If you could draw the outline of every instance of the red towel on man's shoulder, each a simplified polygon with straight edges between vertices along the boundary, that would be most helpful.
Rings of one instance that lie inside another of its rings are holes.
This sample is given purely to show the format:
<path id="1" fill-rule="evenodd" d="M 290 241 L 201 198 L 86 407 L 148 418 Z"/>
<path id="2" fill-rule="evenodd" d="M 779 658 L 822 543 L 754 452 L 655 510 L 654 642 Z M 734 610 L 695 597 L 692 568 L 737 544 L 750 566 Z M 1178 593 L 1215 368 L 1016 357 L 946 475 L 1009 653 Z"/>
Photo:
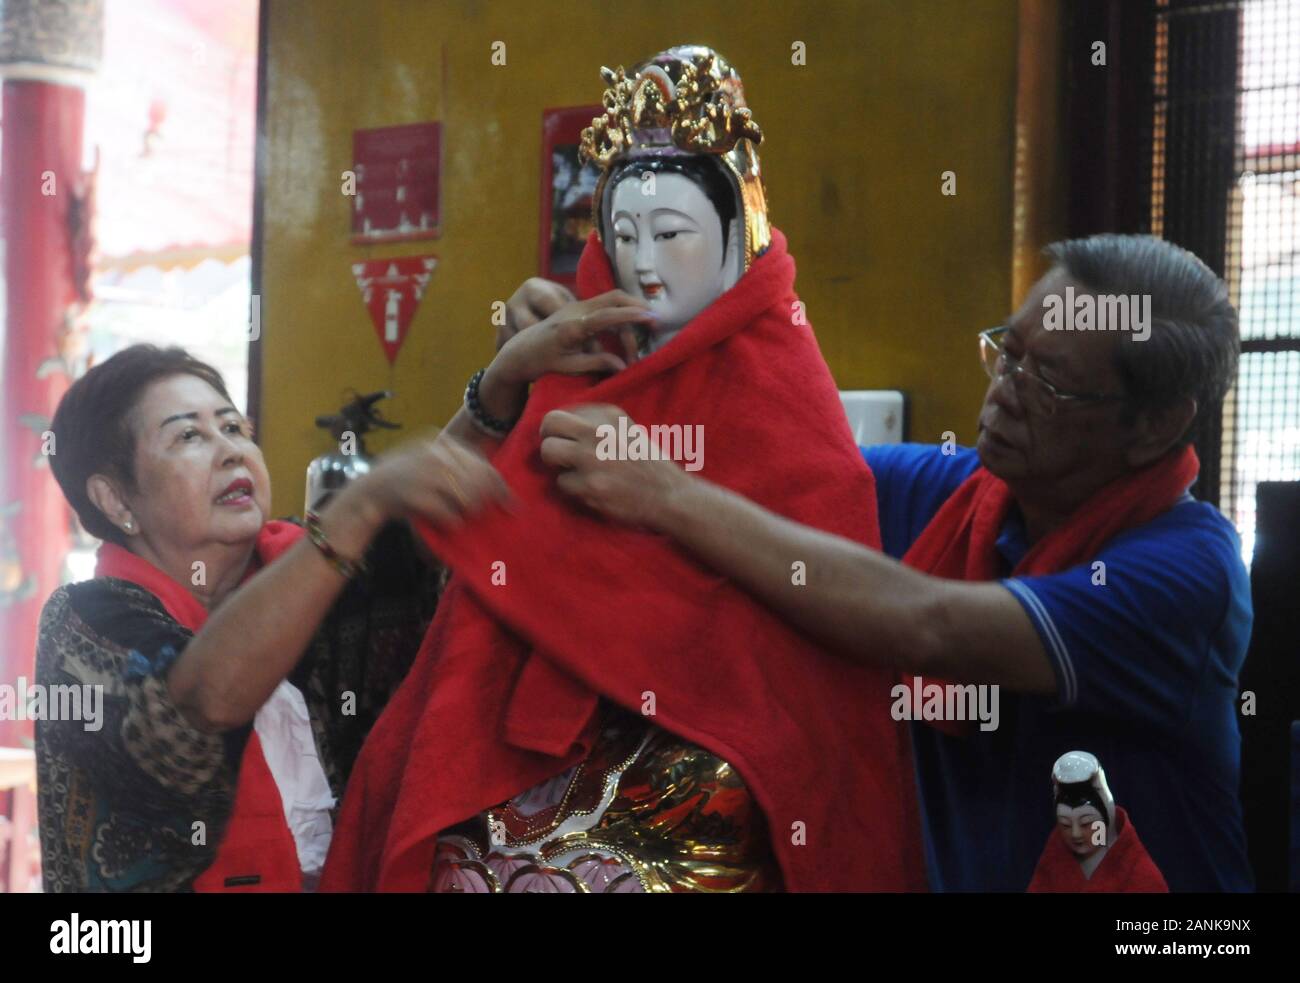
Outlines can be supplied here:
<path id="1" fill-rule="evenodd" d="M 1167 883 L 1142 844 L 1124 809 L 1117 807 L 1115 824 L 1119 831 L 1099 864 L 1090 877 L 1085 878 L 1078 860 L 1065 844 L 1058 829 L 1053 829 L 1026 893 L 1168 893 Z"/>
<path id="2" fill-rule="evenodd" d="M 1094 560 L 1107 543 L 1125 530 L 1143 525 L 1169 510 L 1196 480 L 1200 465 L 1193 446 L 1176 448 L 1142 469 L 1121 475 L 1091 495 L 1061 523 L 1033 544 L 1011 572 L 1014 577 L 1054 574 Z M 931 575 L 965 581 L 993 581 L 1003 576 L 1003 560 L 996 544 L 1015 499 L 1007 483 L 980 466 L 948 498 L 902 559 L 904 564 Z M 920 694 L 912 697 L 914 705 L 921 706 L 927 685 L 947 686 L 944 681 L 904 675 L 902 683 Z M 934 728 L 951 736 L 966 737 L 974 730 L 970 721 L 928 721 Z"/>
<path id="3" fill-rule="evenodd" d="M 1170 509 L 1198 477 L 1199 463 L 1192 445 L 1176 448 L 1143 469 L 1122 475 L 1092 494 L 1066 520 L 1036 541 L 1012 571 L 1012 576 L 1032 576 L 1056 573 L 1093 559 L 1108 542 L 1125 530 L 1145 524 Z M 1008 484 L 981 466 L 948 498 L 902 559 L 906 565 L 936 576 L 972 581 L 999 580 L 1003 562 L 996 543 L 1015 500 Z"/>
<path id="4" fill-rule="evenodd" d="M 321 888 L 339 890 L 425 890 L 438 832 L 562 771 L 590 746 L 600 696 L 639 713 L 653 706 L 652 722 L 719 755 L 737 768 L 764 811 L 787 889 L 794 890 L 904 890 L 923 887 L 912 780 L 900 726 L 890 715 L 889 676 L 823 651 L 725 578 L 702 566 L 664 537 L 603 520 L 561 494 L 539 456 L 539 422 L 553 408 L 585 403 L 617 403 L 640 425 L 702 425 L 704 435 L 702 476 L 801 522 L 879 547 L 874 483 L 851 436 L 836 389 L 793 290 L 795 266 L 778 231 L 771 246 L 739 282 L 662 349 L 608 378 L 551 376 L 535 385 L 523 417 L 493 459 L 518 499 L 514 513 L 494 509 L 453 535 L 424 534 L 456 574 L 410 676 L 372 731 L 352 775 Z M 609 261 L 593 235 L 579 264 L 579 294 L 587 298 L 613 288 Z M 806 590 L 818 591 L 820 570 L 809 565 Z M 810 557 L 790 556 L 792 574 Z"/>

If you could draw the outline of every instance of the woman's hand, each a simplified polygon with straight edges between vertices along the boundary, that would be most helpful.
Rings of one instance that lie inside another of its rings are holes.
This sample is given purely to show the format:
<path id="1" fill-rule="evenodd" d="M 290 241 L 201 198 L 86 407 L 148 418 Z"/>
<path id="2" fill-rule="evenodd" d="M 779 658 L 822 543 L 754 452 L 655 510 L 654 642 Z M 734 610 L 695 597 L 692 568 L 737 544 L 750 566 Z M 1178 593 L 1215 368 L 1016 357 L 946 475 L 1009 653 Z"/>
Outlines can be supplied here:
<path id="1" fill-rule="evenodd" d="M 620 290 L 613 290 L 589 300 L 565 303 L 541 320 L 523 327 L 508 340 L 488 367 L 480 384 L 479 397 L 486 411 L 497 418 L 511 420 L 519 417 L 527 397 L 528 386 L 547 373 L 579 374 L 593 372 L 608 373 L 620 371 L 637 358 L 638 346 L 632 324 L 652 324 L 656 319 L 644 302 Z M 599 344 L 598 335 L 608 332 L 618 333 L 625 359 L 606 351 Z M 543 280 L 529 281 L 519 291 L 524 291 L 530 283 L 563 288 Z M 540 292 L 546 303 L 558 299 L 556 295 Z"/>
<path id="2" fill-rule="evenodd" d="M 287 553 L 240 587 L 215 611 L 167 674 L 171 697 L 195 726 L 206 731 L 224 731 L 247 724 L 298 660 L 347 581 L 326 561 L 306 536 Z M 371 471 L 347 485 L 321 509 L 320 524 L 332 548 L 346 559 L 362 558 L 376 533 L 389 520 L 422 517 L 441 528 L 453 527 L 492 501 L 508 501 L 508 490 L 502 478 L 479 454 L 444 433 L 437 441 L 427 435 L 406 440 L 381 456 Z"/>
<path id="3" fill-rule="evenodd" d="M 692 479 L 674 462 L 667 460 L 634 460 L 598 455 L 597 450 L 602 438 L 597 428 L 607 425 L 618 431 L 620 418 L 628 416 L 620 407 L 605 405 L 587 405 L 551 412 L 543 418 L 541 454 L 544 463 L 562 470 L 557 479 L 558 488 L 612 519 L 657 529 L 673 498 L 687 488 Z M 626 428 L 630 435 L 638 426 L 629 419 Z"/>
<path id="4" fill-rule="evenodd" d="M 502 385 L 524 386 L 549 373 L 573 374 L 620 371 L 636 359 L 638 347 L 633 324 L 653 324 L 657 319 L 644 302 L 621 290 L 613 290 L 589 300 L 566 303 L 544 319 L 511 337 L 495 358 L 488 372 Z M 603 351 L 597 336 L 607 332 L 617 332 L 625 358 Z"/>
<path id="5" fill-rule="evenodd" d="M 559 284 L 536 276 L 525 281 L 507 301 L 505 323 L 499 326 L 496 335 L 496 350 L 500 351 L 505 344 L 521 331 L 533 326 L 553 314 L 562 307 L 576 300 L 572 292 Z"/>
<path id="6" fill-rule="evenodd" d="M 633 324 L 653 324 L 656 319 L 644 302 L 618 289 L 585 301 L 576 301 L 563 286 L 534 277 L 523 284 L 508 301 L 506 324 L 497 331 L 498 353 L 483 374 L 478 387 L 478 400 L 485 413 L 501 421 L 515 421 L 522 415 L 530 383 L 551 372 L 570 374 L 619 371 L 637 359 L 638 347 Z M 456 438 L 487 451 L 501 438 L 476 428 L 467 409 L 462 405 L 444 430 L 442 439 Z M 597 336 L 604 332 L 617 332 L 625 358 L 603 351 Z"/>
<path id="7" fill-rule="evenodd" d="M 421 437 L 408 440 L 383 454 L 371 471 L 346 487 L 339 497 L 350 495 L 367 506 L 379 525 L 388 520 L 421 517 L 442 528 L 455 527 L 466 517 L 479 511 L 493 501 L 504 504 L 509 501 L 509 491 L 503 479 L 481 454 L 454 438 L 444 435 L 439 439 Z"/>

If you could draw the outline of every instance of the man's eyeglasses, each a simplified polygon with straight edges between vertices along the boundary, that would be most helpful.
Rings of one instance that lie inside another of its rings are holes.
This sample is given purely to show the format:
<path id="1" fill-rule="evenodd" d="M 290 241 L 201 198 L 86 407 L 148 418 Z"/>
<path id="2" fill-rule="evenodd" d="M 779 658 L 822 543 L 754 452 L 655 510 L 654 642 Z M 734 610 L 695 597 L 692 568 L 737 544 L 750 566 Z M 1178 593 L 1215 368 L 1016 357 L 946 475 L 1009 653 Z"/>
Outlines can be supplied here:
<path id="1" fill-rule="evenodd" d="M 988 376 L 995 381 L 1006 375 L 1011 375 L 1025 408 L 1038 415 L 1052 417 L 1061 404 L 1079 405 L 1122 400 L 1126 398 L 1123 394 L 1080 394 L 1063 392 L 1047 381 L 1025 369 L 1019 360 L 1007 354 L 1004 347 L 1004 340 L 1008 330 L 1006 326 L 997 326 L 979 333 L 979 341 L 981 361 Z"/>

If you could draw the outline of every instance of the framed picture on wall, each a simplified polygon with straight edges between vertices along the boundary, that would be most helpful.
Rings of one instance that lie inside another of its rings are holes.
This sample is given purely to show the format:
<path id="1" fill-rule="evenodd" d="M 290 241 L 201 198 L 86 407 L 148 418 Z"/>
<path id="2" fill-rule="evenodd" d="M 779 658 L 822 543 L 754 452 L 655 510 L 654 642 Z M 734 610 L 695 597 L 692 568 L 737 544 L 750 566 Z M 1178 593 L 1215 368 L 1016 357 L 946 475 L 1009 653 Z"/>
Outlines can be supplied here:
<path id="1" fill-rule="evenodd" d="M 599 170 L 594 164 L 579 165 L 578 146 L 582 130 L 591 125 L 592 119 L 605 111 L 599 104 L 591 106 L 550 109 L 543 111 L 542 172 L 540 195 L 541 213 L 539 240 L 539 270 L 542 277 L 573 287 L 578 261 L 592 227 L 591 206 Z"/>

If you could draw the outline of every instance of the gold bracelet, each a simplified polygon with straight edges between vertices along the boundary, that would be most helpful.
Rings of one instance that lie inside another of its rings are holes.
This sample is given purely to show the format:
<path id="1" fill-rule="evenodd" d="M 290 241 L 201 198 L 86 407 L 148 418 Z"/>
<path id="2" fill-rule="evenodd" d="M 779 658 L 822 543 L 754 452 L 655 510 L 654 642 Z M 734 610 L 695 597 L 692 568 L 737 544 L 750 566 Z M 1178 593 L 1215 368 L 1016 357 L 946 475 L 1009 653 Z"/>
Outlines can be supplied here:
<path id="1" fill-rule="evenodd" d="M 368 568 L 363 560 L 349 560 L 341 556 L 329 542 L 320 524 L 320 517 L 313 510 L 308 510 L 305 515 L 305 528 L 310 539 L 330 564 L 342 575 L 349 580 L 360 574 L 367 572 Z"/>

